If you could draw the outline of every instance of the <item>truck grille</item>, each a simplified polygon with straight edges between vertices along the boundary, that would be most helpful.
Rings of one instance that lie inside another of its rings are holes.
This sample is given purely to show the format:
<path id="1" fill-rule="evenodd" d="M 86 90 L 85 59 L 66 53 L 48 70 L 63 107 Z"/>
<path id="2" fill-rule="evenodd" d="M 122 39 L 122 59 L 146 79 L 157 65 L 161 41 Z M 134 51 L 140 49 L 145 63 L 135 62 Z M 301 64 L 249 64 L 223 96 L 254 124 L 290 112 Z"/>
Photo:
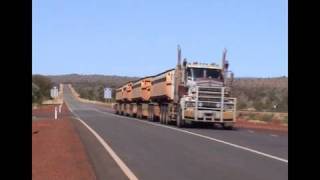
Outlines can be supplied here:
<path id="1" fill-rule="evenodd" d="M 198 110 L 203 112 L 201 113 L 213 113 L 210 115 L 205 114 L 203 117 L 203 114 L 198 116 L 198 115 L 195 116 L 195 120 L 210 120 L 208 118 L 212 118 L 211 120 L 215 120 L 213 118 L 219 118 L 222 122 L 224 118 L 224 114 L 232 112 L 233 113 L 235 112 L 236 102 L 236 98 L 233 98 L 229 97 L 229 96 L 225 90 L 225 87 L 204 87 L 198 86 L 197 85 L 196 90 L 195 114 L 198 114 Z M 204 118 L 206 119 L 200 119 Z"/>
<path id="2" fill-rule="evenodd" d="M 208 108 L 219 108 L 221 103 L 222 94 L 223 88 L 221 87 L 198 87 L 198 107 L 199 109 Z"/>
<path id="3" fill-rule="evenodd" d="M 222 97 L 217 98 L 213 97 L 198 97 L 199 102 L 200 101 L 222 101 L 220 100 L 221 98 Z"/>
<path id="4" fill-rule="evenodd" d="M 198 105 L 200 109 L 201 107 L 208 108 L 217 108 L 217 105 L 214 103 L 205 102 L 201 102 L 201 106 L 199 105 Z"/>
<path id="5" fill-rule="evenodd" d="M 234 109 L 235 99 L 236 98 L 230 98 L 228 97 L 228 93 L 226 92 L 224 87 L 198 87 L 197 98 L 198 102 L 198 106 L 197 108 L 201 110 L 202 109 L 210 109 L 219 111 L 223 110 L 223 111 L 227 110 L 231 110 Z M 224 102 L 223 107 L 224 105 L 223 109 L 221 109 L 221 105 L 222 97 Z M 225 92 L 224 93 L 224 94 L 221 93 Z"/>
<path id="6" fill-rule="evenodd" d="M 216 92 L 221 92 L 221 87 L 199 87 L 199 93 L 201 91 Z"/>

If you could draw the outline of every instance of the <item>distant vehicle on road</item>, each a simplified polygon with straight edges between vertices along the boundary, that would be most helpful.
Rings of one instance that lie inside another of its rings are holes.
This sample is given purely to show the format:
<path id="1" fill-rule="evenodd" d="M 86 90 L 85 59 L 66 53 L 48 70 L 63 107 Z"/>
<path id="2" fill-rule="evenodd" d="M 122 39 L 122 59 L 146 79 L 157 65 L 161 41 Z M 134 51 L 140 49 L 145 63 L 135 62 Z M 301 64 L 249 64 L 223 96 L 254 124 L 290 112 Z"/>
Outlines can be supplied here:
<path id="1" fill-rule="evenodd" d="M 188 64 L 186 57 L 181 64 L 181 49 L 178 45 L 178 58 L 176 68 L 168 70 L 157 75 L 145 77 L 133 82 L 128 82 L 116 90 L 116 104 L 114 105 L 115 113 L 140 118 L 146 118 L 151 121 L 159 120 L 163 124 L 167 124 L 173 121 L 179 127 L 196 122 L 215 123 L 220 124 L 227 129 L 232 129 L 235 123 L 236 111 L 236 98 L 231 97 L 231 90 L 233 78 L 233 73 L 227 69 L 229 65 L 226 59 L 226 50 L 223 51 L 222 65 L 220 66 L 214 63 L 208 64 L 194 62 Z"/>

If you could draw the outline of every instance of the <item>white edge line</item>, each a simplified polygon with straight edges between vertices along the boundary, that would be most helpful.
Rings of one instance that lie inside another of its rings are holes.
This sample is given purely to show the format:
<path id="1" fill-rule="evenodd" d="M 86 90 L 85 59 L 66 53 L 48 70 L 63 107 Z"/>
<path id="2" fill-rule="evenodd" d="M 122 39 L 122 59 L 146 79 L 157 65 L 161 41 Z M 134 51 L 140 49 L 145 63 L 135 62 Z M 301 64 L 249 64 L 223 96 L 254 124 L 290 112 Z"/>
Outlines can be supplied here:
<path id="1" fill-rule="evenodd" d="M 218 142 L 234 147 L 248 151 L 254 153 L 267 157 L 273 159 L 278 160 L 283 162 L 288 163 L 288 160 L 268 154 L 252 149 L 242 146 L 231 143 L 221 140 L 210 137 L 203 135 L 195 133 L 189 131 L 176 128 L 159 124 L 151 123 L 153 122 L 143 121 L 138 121 L 136 122 L 146 123 L 154 126 L 158 126 L 174 130 L 189 134 L 207 139 Z M 123 117 L 131 120 L 133 119 L 128 117 L 116 115 L 111 113 L 105 112 L 95 109 L 95 111 L 118 117 Z"/>
<path id="2" fill-rule="evenodd" d="M 138 179 L 133 173 L 125 164 L 112 149 L 95 131 L 87 125 L 84 121 L 79 118 L 77 118 L 80 122 L 84 124 L 95 136 L 108 152 L 118 165 L 130 180 L 138 180 Z"/>
<path id="3" fill-rule="evenodd" d="M 125 164 L 119 157 L 105 141 L 90 127 L 77 115 L 72 110 L 66 102 L 68 109 L 76 116 L 76 120 L 77 119 L 94 135 L 107 151 L 114 160 L 125 174 L 130 180 L 138 180 L 138 179 L 134 174 Z"/>

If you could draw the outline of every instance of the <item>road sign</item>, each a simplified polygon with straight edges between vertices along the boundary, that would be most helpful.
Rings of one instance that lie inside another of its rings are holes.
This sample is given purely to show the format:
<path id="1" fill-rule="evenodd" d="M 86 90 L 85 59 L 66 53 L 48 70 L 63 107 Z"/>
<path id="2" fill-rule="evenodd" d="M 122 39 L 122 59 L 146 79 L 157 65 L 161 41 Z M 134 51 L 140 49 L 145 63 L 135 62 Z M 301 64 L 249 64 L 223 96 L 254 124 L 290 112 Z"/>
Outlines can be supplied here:
<path id="1" fill-rule="evenodd" d="M 110 88 L 105 88 L 104 91 L 104 98 L 107 99 L 112 99 L 112 89 Z"/>
<path id="2" fill-rule="evenodd" d="M 50 91 L 50 95 L 53 99 L 54 98 L 58 97 L 58 91 L 57 87 L 53 87 Z"/>

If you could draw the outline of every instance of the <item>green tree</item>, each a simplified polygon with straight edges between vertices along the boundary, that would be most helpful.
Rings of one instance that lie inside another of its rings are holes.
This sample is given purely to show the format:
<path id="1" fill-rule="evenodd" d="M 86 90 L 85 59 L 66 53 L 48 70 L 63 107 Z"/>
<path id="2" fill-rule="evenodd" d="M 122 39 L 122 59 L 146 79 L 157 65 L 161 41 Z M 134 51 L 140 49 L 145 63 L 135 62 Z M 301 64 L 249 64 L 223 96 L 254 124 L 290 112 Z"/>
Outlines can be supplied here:
<path id="1" fill-rule="evenodd" d="M 41 101 L 40 89 L 36 84 L 32 83 L 32 103 L 39 103 L 39 101 Z"/>
<path id="2" fill-rule="evenodd" d="M 44 76 L 40 75 L 34 75 L 33 74 L 32 79 L 33 100 L 40 102 L 45 99 L 49 99 L 50 97 L 50 90 L 52 87 L 52 83 L 50 79 Z"/>

